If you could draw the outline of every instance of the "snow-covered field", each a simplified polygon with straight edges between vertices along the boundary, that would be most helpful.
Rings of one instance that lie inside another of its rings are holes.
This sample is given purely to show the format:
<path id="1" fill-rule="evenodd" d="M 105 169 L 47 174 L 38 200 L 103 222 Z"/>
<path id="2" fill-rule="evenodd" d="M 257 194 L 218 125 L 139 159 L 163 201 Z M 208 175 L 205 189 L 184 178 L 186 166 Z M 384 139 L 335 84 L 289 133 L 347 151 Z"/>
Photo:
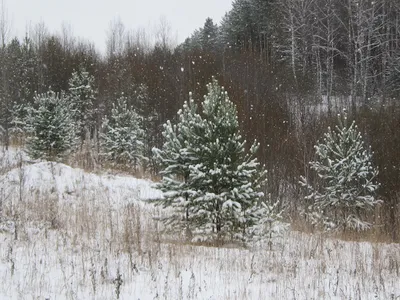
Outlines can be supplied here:
<path id="1" fill-rule="evenodd" d="M 290 231 L 278 240 L 273 241 L 272 251 L 267 244 L 257 243 L 246 249 L 235 247 L 220 248 L 189 245 L 178 241 L 168 242 L 159 234 L 157 222 L 152 218 L 160 212 L 144 201 L 161 195 L 151 187 L 151 182 L 126 176 L 88 173 L 59 163 L 39 162 L 25 163 L 27 157 L 14 152 L 0 153 L 0 197 L 1 201 L 0 242 L 0 299 L 118 299 L 169 299 L 400 299 L 400 245 L 359 242 L 346 242 L 315 235 Z"/>

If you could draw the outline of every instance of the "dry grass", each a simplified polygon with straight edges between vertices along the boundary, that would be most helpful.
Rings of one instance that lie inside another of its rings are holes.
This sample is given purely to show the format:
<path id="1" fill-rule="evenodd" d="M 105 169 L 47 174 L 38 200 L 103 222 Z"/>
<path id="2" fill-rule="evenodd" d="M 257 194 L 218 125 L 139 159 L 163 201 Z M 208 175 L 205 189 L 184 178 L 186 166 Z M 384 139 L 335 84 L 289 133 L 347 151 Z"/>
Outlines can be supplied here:
<path id="1" fill-rule="evenodd" d="M 125 299 L 142 295 L 158 296 L 165 299 L 239 299 L 294 298 L 298 299 L 329 298 L 363 299 L 371 297 L 375 288 L 378 298 L 389 295 L 400 296 L 395 293 L 396 279 L 399 275 L 399 249 L 378 244 L 349 243 L 333 239 L 327 239 L 325 235 L 293 232 L 274 244 L 274 251 L 266 251 L 266 245 L 261 244 L 253 245 L 253 249 L 207 247 L 176 242 L 172 243 L 160 243 L 156 226 L 151 218 L 153 212 L 140 205 L 132 205 L 114 211 L 98 198 L 83 194 L 81 201 L 75 205 L 61 203 L 50 196 L 30 204 L 20 203 L 14 208 L 18 216 L 18 239 L 7 238 L 5 245 L 10 257 L 7 271 L 1 282 L 11 282 L 20 294 L 26 291 L 33 296 L 50 296 L 68 299 L 81 299 L 88 296 L 103 299 L 115 298 L 116 279 L 120 275 L 123 281 L 120 287 L 120 298 Z M 50 279 L 55 267 L 61 271 L 59 281 L 66 284 L 57 285 Z M 11 271 L 19 275 L 10 280 Z"/>
<path id="2" fill-rule="evenodd" d="M 392 232 L 388 231 L 387 225 L 384 224 L 389 219 L 387 215 L 387 210 L 382 209 L 382 207 L 378 206 L 364 218 L 368 223 L 373 224 L 369 230 L 361 231 L 350 230 L 342 231 L 337 231 L 330 233 L 325 233 L 327 237 L 338 239 L 345 241 L 367 242 L 376 243 L 387 243 L 400 242 L 396 239 L 394 239 Z M 303 217 L 299 216 L 297 211 L 290 213 L 290 222 L 292 230 L 293 230 L 309 234 L 317 234 L 323 230 L 311 224 Z M 399 224 L 393 224 L 391 230 L 395 232 L 400 232 Z M 398 208 L 394 207 L 397 216 L 397 211 L 400 211 L 400 204 L 397 204 Z"/>

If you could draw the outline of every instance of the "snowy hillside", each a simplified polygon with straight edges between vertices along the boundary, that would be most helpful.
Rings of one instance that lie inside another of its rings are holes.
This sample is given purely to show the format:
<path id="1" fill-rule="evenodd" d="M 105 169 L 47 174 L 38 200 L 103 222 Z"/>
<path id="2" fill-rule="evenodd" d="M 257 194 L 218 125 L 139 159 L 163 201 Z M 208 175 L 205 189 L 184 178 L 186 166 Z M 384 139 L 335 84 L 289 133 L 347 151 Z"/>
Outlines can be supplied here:
<path id="1" fill-rule="evenodd" d="M 1 224 L 0 229 L 0 299 L 205 299 L 400 299 L 400 245 L 347 242 L 330 239 L 322 236 L 291 232 L 273 242 L 272 251 L 266 244 L 258 243 L 247 249 L 232 247 L 219 248 L 189 245 L 179 241 L 167 242 L 163 239 L 153 218 L 159 212 L 144 200 L 161 196 L 159 192 L 153 189 L 149 181 L 130 177 L 88 173 L 59 163 L 41 162 L 25 162 L 25 156 L 6 153 L 0 155 Z M 20 166 L 18 156 L 24 162 Z"/>
<path id="2" fill-rule="evenodd" d="M 137 203 L 138 200 L 143 200 L 156 198 L 160 196 L 160 192 L 151 188 L 151 182 L 126 176 L 98 175 L 87 173 L 80 169 L 74 169 L 66 165 L 60 163 L 46 162 L 39 162 L 29 165 L 25 165 L 20 168 L 15 168 L 0 177 L 0 182 L 7 183 L 4 187 L 5 193 L 11 194 L 14 198 L 19 192 L 21 182 L 23 198 L 28 197 L 35 193 L 55 195 L 58 200 L 68 201 L 72 202 L 82 197 L 83 193 L 100 196 L 109 200 L 110 204 L 116 207 L 122 206 L 131 203 Z"/>

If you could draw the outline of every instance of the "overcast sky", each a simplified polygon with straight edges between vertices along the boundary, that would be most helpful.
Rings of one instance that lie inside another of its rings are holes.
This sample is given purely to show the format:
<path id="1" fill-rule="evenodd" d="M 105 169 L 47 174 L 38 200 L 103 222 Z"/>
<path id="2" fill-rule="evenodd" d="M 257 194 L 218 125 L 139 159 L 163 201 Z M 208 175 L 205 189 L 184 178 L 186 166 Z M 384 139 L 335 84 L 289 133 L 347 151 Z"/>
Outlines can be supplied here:
<path id="1" fill-rule="evenodd" d="M 119 17 L 128 30 L 142 27 L 149 28 L 150 32 L 163 15 L 171 25 L 175 37 L 176 33 L 178 42 L 181 42 L 192 33 L 194 29 L 201 27 L 208 16 L 212 18 L 215 22 L 219 23 L 222 17 L 231 7 L 232 0 L 3 0 L 8 12 L 9 17 L 12 22 L 13 34 L 22 37 L 28 25 L 33 25 L 43 21 L 50 32 L 59 32 L 63 21 L 71 25 L 74 35 L 94 42 L 99 50 L 104 51 L 105 45 L 106 33 L 111 20 Z"/>

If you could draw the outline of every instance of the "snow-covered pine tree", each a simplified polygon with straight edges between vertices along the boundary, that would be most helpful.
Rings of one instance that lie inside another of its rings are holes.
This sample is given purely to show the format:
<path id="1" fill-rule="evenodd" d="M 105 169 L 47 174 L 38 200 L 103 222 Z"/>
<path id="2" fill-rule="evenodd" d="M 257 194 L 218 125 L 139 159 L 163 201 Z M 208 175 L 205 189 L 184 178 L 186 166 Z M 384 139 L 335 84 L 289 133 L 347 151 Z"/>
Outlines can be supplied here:
<path id="1" fill-rule="evenodd" d="M 85 69 L 81 69 L 72 73 L 71 77 L 68 82 L 69 86 L 68 95 L 69 100 L 71 109 L 73 112 L 73 117 L 76 124 L 78 128 L 78 134 L 83 142 L 87 134 L 87 131 L 91 132 L 92 128 L 94 125 L 94 117 L 95 113 L 94 106 L 94 101 L 97 93 L 94 87 L 94 76 L 90 75 Z"/>
<path id="2" fill-rule="evenodd" d="M 133 108 L 128 106 L 126 96 L 121 96 L 113 106 L 110 117 L 105 117 L 103 123 L 104 133 L 101 134 L 103 153 L 104 157 L 109 161 L 120 167 L 125 166 L 130 168 L 133 167 L 135 172 L 143 156 L 143 141 L 145 134 L 141 125 L 142 119 Z"/>
<path id="3" fill-rule="evenodd" d="M 197 191 L 197 196 L 193 199 L 195 208 L 193 212 L 197 231 L 212 232 L 219 238 L 228 235 L 234 238 L 244 239 L 249 232 L 248 229 L 255 225 L 262 216 L 259 204 L 263 195 L 261 191 L 261 186 L 265 181 L 265 172 L 255 156 L 260 144 L 254 142 L 247 154 L 245 150 L 246 141 L 243 140 L 240 134 L 236 107 L 229 99 L 227 92 L 218 84 L 217 80 L 213 78 L 212 82 L 206 86 L 208 91 L 202 104 L 203 108 L 203 117 L 205 124 L 205 130 L 198 137 L 197 144 L 193 147 L 199 162 L 190 166 L 190 179 L 193 189 Z"/>
<path id="4" fill-rule="evenodd" d="M 376 192 L 379 186 L 375 179 L 379 171 L 372 165 L 372 151 L 365 147 L 362 137 L 354 121 L 348 126 L 347 121 L 347 115 L 339 116 L 339 125 L 333 130 L 329 128 L 322 141 L 315 146 L 316 160 L 310 162 L 310 167 L 315 176 L 312 184 L 308 184 L 306 178 L 302 177 L 300 183 L 309 190 L 305 200 L 311 201 L 310 212 L 309 216 L 313 222 L 322 224 L 326 229 L 342 230 L 349 229 L 363 230 L 368 228 L 372 225 L 361 219 L 365 212 L 374 208 L 381 201 L 376 198 Z"/>
<path id="5" fill-rule="evenodd" d="M 269 250 L 272 250 L 272 245 L 274 240 L 282 236 L 286 232 L 289 227 L 289 223 L 286 223 L 283 216 L 284 210 L 280 201 L 271 201 L 271 195 L 269 194 L 267 199 L 261 203 L 259 213 L 261 216 L 258 221 L 256 225 L 250 228 L 250 234 L 253 242 L 266 242 L 268 246 Z"/>
<path id="6" fill-rule="evenodd" d="M 166 208 L 171 208 L 173 212 L 163 219 L 168 229 L 179 232 L 186 227 L 188 233 L 194 222 L 192 218 L 193 204 L 193 198 L 196 194 L 190 179 L 191 166 L 198 163 L 199 158 L 193 151 L 193 146 L 195 146 L 198 138 L 195 133 L 200 134 L 203 128 L 203 121 L 197 111 L 197 106 L 192 98 L 190 93 L 190 98 L 188 102 L 185 102 L 182 109 L 178 111 L 178 123 L 174 126 L 169 120 L 164 126 L 163 136 L 165 141 L 161 150 L 154 147 L 153 152 L 156 160 L 159 164 L 161 168 L 162 181 L 156 185 L 158 189 L 164 192 L 164 198 L 156 202 Z"/>
<path id="7" fill-rule="evenodd" d="M 265 173 L 260 166 L 255 157 L 258 146 L 255 142 L 249 152 L 245 154 L 245 143 L 239 133 L 239 126 L 235 104 L 230 101 L 226 91 L 218 85 L 218 81 L 214 80 L 207 86 L 208 92 L 204 99 L 202 117 L 197 112 L 197 107 L 192 99 L 178 112 L 179 120 L 178 125 L 173 125 L 169 122 L 165 125 L 163 134 L 165 142 L 161 150 L 155 149 L 155 153 L 161 163 L 163 179 L 158 186 L 164 193 L 164 198 L 160 202 L 166 207 L 172 208 L 173 213 L 168 216 L 165 223 L 178 229 L 185 228 L 197 238 L 204 239 L 229 237 L 241 239 L 248 233 L 247 229 L 256 224 L 259 219 L 263 217 L 259 209 L 260 199 L 263 195 L 260 190 L 265 178 Z"/>
<path id="8" fill-rule="evenodd" d="M 33 159 L 42 158 L 52 160 L 56 160 L 67 154 L 75 144 L 76 138 L 75 128 L 69 106 L 66 100 L 62 94 L 57 94 L 50 90 L 49 92 L 35 96 L 34 100 L 36 108 L 31 108 L 27 126 L 29 135 L 27 147 L 28 152 Z"/>

